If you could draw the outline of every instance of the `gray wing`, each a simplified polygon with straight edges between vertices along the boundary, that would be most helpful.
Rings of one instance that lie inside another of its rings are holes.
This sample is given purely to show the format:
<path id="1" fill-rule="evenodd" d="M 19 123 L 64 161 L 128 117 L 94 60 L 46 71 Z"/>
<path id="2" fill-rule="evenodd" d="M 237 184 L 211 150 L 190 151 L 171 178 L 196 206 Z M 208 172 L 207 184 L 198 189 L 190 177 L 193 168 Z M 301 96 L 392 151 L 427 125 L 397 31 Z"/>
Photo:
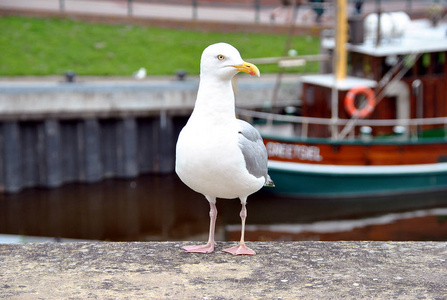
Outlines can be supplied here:
<path id="1" fill-rule="evenodd" d="M 252 125 L 242 120 L 238 120 L 240 127 L 238 140 L 238 144 L 241 150 L 244 157 L 246 163 L 246 167 L 249 173 L 258 178 L 263 176 L 266 180 L 265 185 L 273 186 L 273 182 L 270 178 L 268 174 L 268 158 L 267 151 L 260 134 Z"/>

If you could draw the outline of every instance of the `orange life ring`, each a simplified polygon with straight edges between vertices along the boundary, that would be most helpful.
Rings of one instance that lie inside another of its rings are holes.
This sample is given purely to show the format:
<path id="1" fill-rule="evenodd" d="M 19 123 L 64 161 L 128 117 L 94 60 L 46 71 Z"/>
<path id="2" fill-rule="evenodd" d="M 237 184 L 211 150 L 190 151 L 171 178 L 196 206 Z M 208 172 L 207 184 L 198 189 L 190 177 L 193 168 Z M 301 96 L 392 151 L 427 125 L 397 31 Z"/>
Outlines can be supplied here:
<path id="1" fill-rule="evenodd" d="M 359 86 L 351 89 L 347 94 L 344 102 L 345 108 L 349 115 L 353 117 L 364 118 L 368 117 L 373 111 L 375 107 L 376 101 L 374 93 L 369 87 L 363 86 Z M 367 99 L 367 104 L 361 109 L 357 109 L 355 106 L 355 96 L 360 93 L 366 95 Z"/>

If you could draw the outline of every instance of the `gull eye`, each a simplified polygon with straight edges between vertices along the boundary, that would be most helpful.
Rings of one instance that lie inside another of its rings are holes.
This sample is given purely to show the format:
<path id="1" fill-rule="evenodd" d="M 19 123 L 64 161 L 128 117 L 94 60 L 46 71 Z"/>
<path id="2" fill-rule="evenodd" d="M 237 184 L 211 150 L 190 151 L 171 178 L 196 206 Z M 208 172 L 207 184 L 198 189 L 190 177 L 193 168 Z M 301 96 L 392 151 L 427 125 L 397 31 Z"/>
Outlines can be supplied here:
<path id="1" fill-rule="evenodd" d="M 222 61 L 223 60 L 225 59 L 225 56 L 221 54 L 219 54 L 218 56 L 217 54 L 217 59 Z"/>

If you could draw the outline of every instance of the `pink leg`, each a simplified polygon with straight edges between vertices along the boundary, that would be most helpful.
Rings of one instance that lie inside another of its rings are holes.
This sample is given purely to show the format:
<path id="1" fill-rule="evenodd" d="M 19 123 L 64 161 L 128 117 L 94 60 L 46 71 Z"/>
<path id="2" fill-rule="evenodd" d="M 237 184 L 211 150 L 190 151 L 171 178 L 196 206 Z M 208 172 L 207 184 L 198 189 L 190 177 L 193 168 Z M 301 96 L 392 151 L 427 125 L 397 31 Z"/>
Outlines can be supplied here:
<path id="1" fill-rule="evenodd" d="M 242 205 L 242 209 L 240 213 L 241 220 L 242 222 L 241 235 L 241 239 L 238 245 L 233 247 L 222 250 L 222 251 L 230 253 L 234 255 L 255 255 L 256 253 L 245 245 L 244 237 L 245 229 L 245 222 L 247 215 L 246 204 L 246 199 L 241 199 Z"/>
<path id="2" fill-rule="evenodd" d="M 215 225 L 217 217 L 217 209 L 215 203 L 215 198 L 209 198 L 207 197 L 210 203 L 210 224 L 209 239 L 207 243 L 208 244 L 203 245 L 187 246 L 182 247 L 182 249 L 186 250 L 186 252 L 191 253 L 191 252 L 196 253 L 210 253 L 214 251 L 215 241 L 214 239 Z"/>

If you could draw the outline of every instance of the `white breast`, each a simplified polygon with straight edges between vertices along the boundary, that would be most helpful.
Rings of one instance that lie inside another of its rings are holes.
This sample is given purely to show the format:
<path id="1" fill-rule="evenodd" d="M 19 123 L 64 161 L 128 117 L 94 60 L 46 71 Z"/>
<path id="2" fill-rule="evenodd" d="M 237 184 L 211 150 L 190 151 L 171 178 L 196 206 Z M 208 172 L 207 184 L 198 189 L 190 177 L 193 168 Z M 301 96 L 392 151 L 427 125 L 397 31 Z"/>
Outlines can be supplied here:
<path id="1" fill-rule="evenodd" d="M 177 144 L 177 148 L 176 171 L 181 180 L 192 189 L 200 193 L 210 196 L 221 198 L 231 198 L 244 197 L 249 195 L 260 189 L 264 183 L 264 178 L 257 178 L 247 172 L 244 158 L 238 144 L 238 125 L 235 119 L 222 124 L 206 124 L 190 120 L 181 132 Z"/>

